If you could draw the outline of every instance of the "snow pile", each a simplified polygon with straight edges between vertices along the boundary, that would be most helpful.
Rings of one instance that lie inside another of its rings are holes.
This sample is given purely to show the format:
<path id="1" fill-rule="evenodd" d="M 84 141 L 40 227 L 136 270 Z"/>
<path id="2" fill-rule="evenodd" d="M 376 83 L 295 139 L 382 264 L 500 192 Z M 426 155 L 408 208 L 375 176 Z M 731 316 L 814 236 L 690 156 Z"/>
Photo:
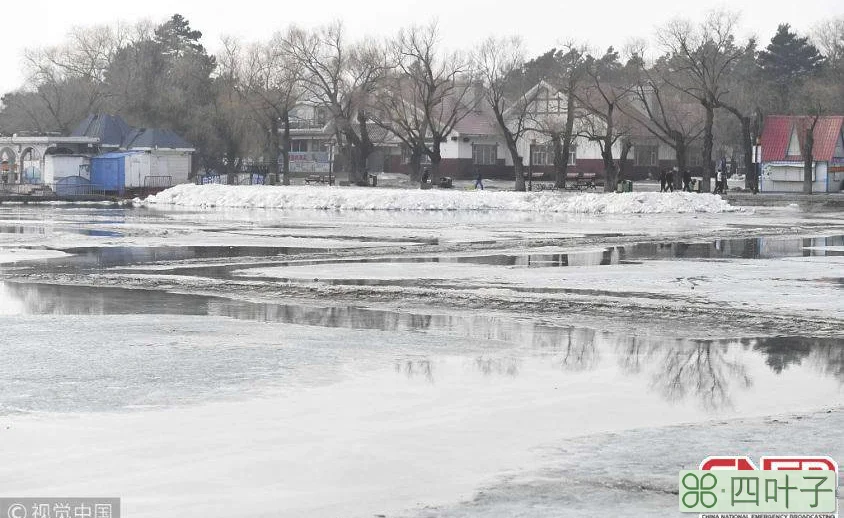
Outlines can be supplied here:
<path id="1" fill-rule="evenodd" d="M 224 207 L 247 208 L 355 210 L 422 210 L 441 211 L 464 210 L 494 210 L 613 214 L 644 213 L 681 213 L 700 212 L 717 213 L 743 210 L 732 206 L 720 197 L 708 194 L 643 192 L 639 193 L 577 194 L 550 192 L 495 192 L 479 191 L 357 188 L 352 187 L 260 186 L 187 185 L 176 186 L 142 200 L 134 200 L 137 205 L 174 205 L 192 207 Z"/>

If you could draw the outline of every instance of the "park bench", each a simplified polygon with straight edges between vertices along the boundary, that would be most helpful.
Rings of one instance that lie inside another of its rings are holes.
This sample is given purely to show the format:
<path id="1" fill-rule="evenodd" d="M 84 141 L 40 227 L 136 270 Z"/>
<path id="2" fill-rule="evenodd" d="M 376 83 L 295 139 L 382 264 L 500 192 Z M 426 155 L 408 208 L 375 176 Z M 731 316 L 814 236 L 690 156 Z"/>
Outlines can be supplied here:
<path id="1" fill-rule="evenodd" d="M 595 181 L 596 173 L 589 173 L 577 172 L 575 173 L 568 173 L 566 176 L 566 189 L 571 190 L 575 190 L 596 189 L 597 185 Z"/>
<path id="2" fill-rule="evenodd" d="M 309 185 L 312 183 L 323 183 L 321 184 L 327 183 L 327 181 L 324 176 L 312 174 L 312 175 L 307 176 L 306 180 L 305 178 L 305 183 Z"/>

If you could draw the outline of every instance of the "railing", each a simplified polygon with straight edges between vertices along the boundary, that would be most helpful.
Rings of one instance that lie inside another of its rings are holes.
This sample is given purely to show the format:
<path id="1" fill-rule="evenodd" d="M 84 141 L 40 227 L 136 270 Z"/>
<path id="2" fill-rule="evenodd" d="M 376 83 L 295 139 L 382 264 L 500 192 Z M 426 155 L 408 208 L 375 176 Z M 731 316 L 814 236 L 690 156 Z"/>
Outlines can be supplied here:
<path id="1" fill-rule="evenodd" d="M 26 199 L 67 199 L 100 196 L 106 196 L 113 193 L 106 190 L 104 186 L 92 184 L 86 179 L 79 177 L 67 177 L 55 182 L 36 184 L 20 184 L 0 183 L 0 197 L 18 197 Z"/>
<path id="2" fill-rule="evenodd" d="M 168 188 L 172 186 L 172 176 L 148 176 L 144 178 L 144 189 L 164 189 Z"/>
<path id="3" fill-rule="evenodd" d="M 327 121 L 316 119 L 291 119 L 289 122 L 291 130 L 298 129 L 320 129 L 324 127 Z"/>

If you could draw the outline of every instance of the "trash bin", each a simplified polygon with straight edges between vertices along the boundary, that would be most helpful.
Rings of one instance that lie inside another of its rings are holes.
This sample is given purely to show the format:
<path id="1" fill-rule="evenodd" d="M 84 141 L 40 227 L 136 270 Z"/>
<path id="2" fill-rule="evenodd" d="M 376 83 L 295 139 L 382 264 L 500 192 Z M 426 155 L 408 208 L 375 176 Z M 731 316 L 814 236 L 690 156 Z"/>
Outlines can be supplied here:
<path id="1" fill-rule="evenodd" d="M 616 192 L 619 193 L 625 192 L 625 188 L 624 181 L 620 180 L 617 183 L 617 185 Z"/>
<path id="2" fill-rule="evenodd" d="M 377 176 L 374 174 L 370 174 L 368 175 L 369 181 L 369 185 L 373 187 L 376 187 L 377 185 Z"/>
<path id="3" fill-rule="evenodd" d="M 441 177 L 439 181 L 439 187 L 442 188 L 452 188 L 453 186 L 453 181 L 451 177 Z"/>
<path id="4" fill-rule="evenodd" d="M 624 183 L 624 191 L 627 192 L 632 192 L 633 190 L 633 182 L 630 180 L 625 180 Z"/>

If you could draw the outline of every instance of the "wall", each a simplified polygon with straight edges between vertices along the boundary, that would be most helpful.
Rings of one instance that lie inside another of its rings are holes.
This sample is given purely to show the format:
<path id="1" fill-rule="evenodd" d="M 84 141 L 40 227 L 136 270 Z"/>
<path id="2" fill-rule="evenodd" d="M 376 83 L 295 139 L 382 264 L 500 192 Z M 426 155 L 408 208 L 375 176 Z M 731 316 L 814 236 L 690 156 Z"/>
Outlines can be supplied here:
<path id="1" fill-rule="evenodd" d="M 43 182 L 50 185 L 59 179 L 74 176 L 80 176 L 80 165 L 86 165 L 90 163 L 87 157 L 67 155 L 45 155 L 44 162 Z M 86 169 L 81 175 L 89 180 L 89 173 Z"/>
<path id="2" fill-rule="evenodd" d="M 799 193 L 803 191 L 803 164 L 798 162 L 788 163 L 764 163 L 762 167 L 762 173 L 759 186 L 760 192 L 788 192 Z M 812 187 L 812 193 L 818 193 L 827 192 L 827 162 L 816 162 Z"/>

